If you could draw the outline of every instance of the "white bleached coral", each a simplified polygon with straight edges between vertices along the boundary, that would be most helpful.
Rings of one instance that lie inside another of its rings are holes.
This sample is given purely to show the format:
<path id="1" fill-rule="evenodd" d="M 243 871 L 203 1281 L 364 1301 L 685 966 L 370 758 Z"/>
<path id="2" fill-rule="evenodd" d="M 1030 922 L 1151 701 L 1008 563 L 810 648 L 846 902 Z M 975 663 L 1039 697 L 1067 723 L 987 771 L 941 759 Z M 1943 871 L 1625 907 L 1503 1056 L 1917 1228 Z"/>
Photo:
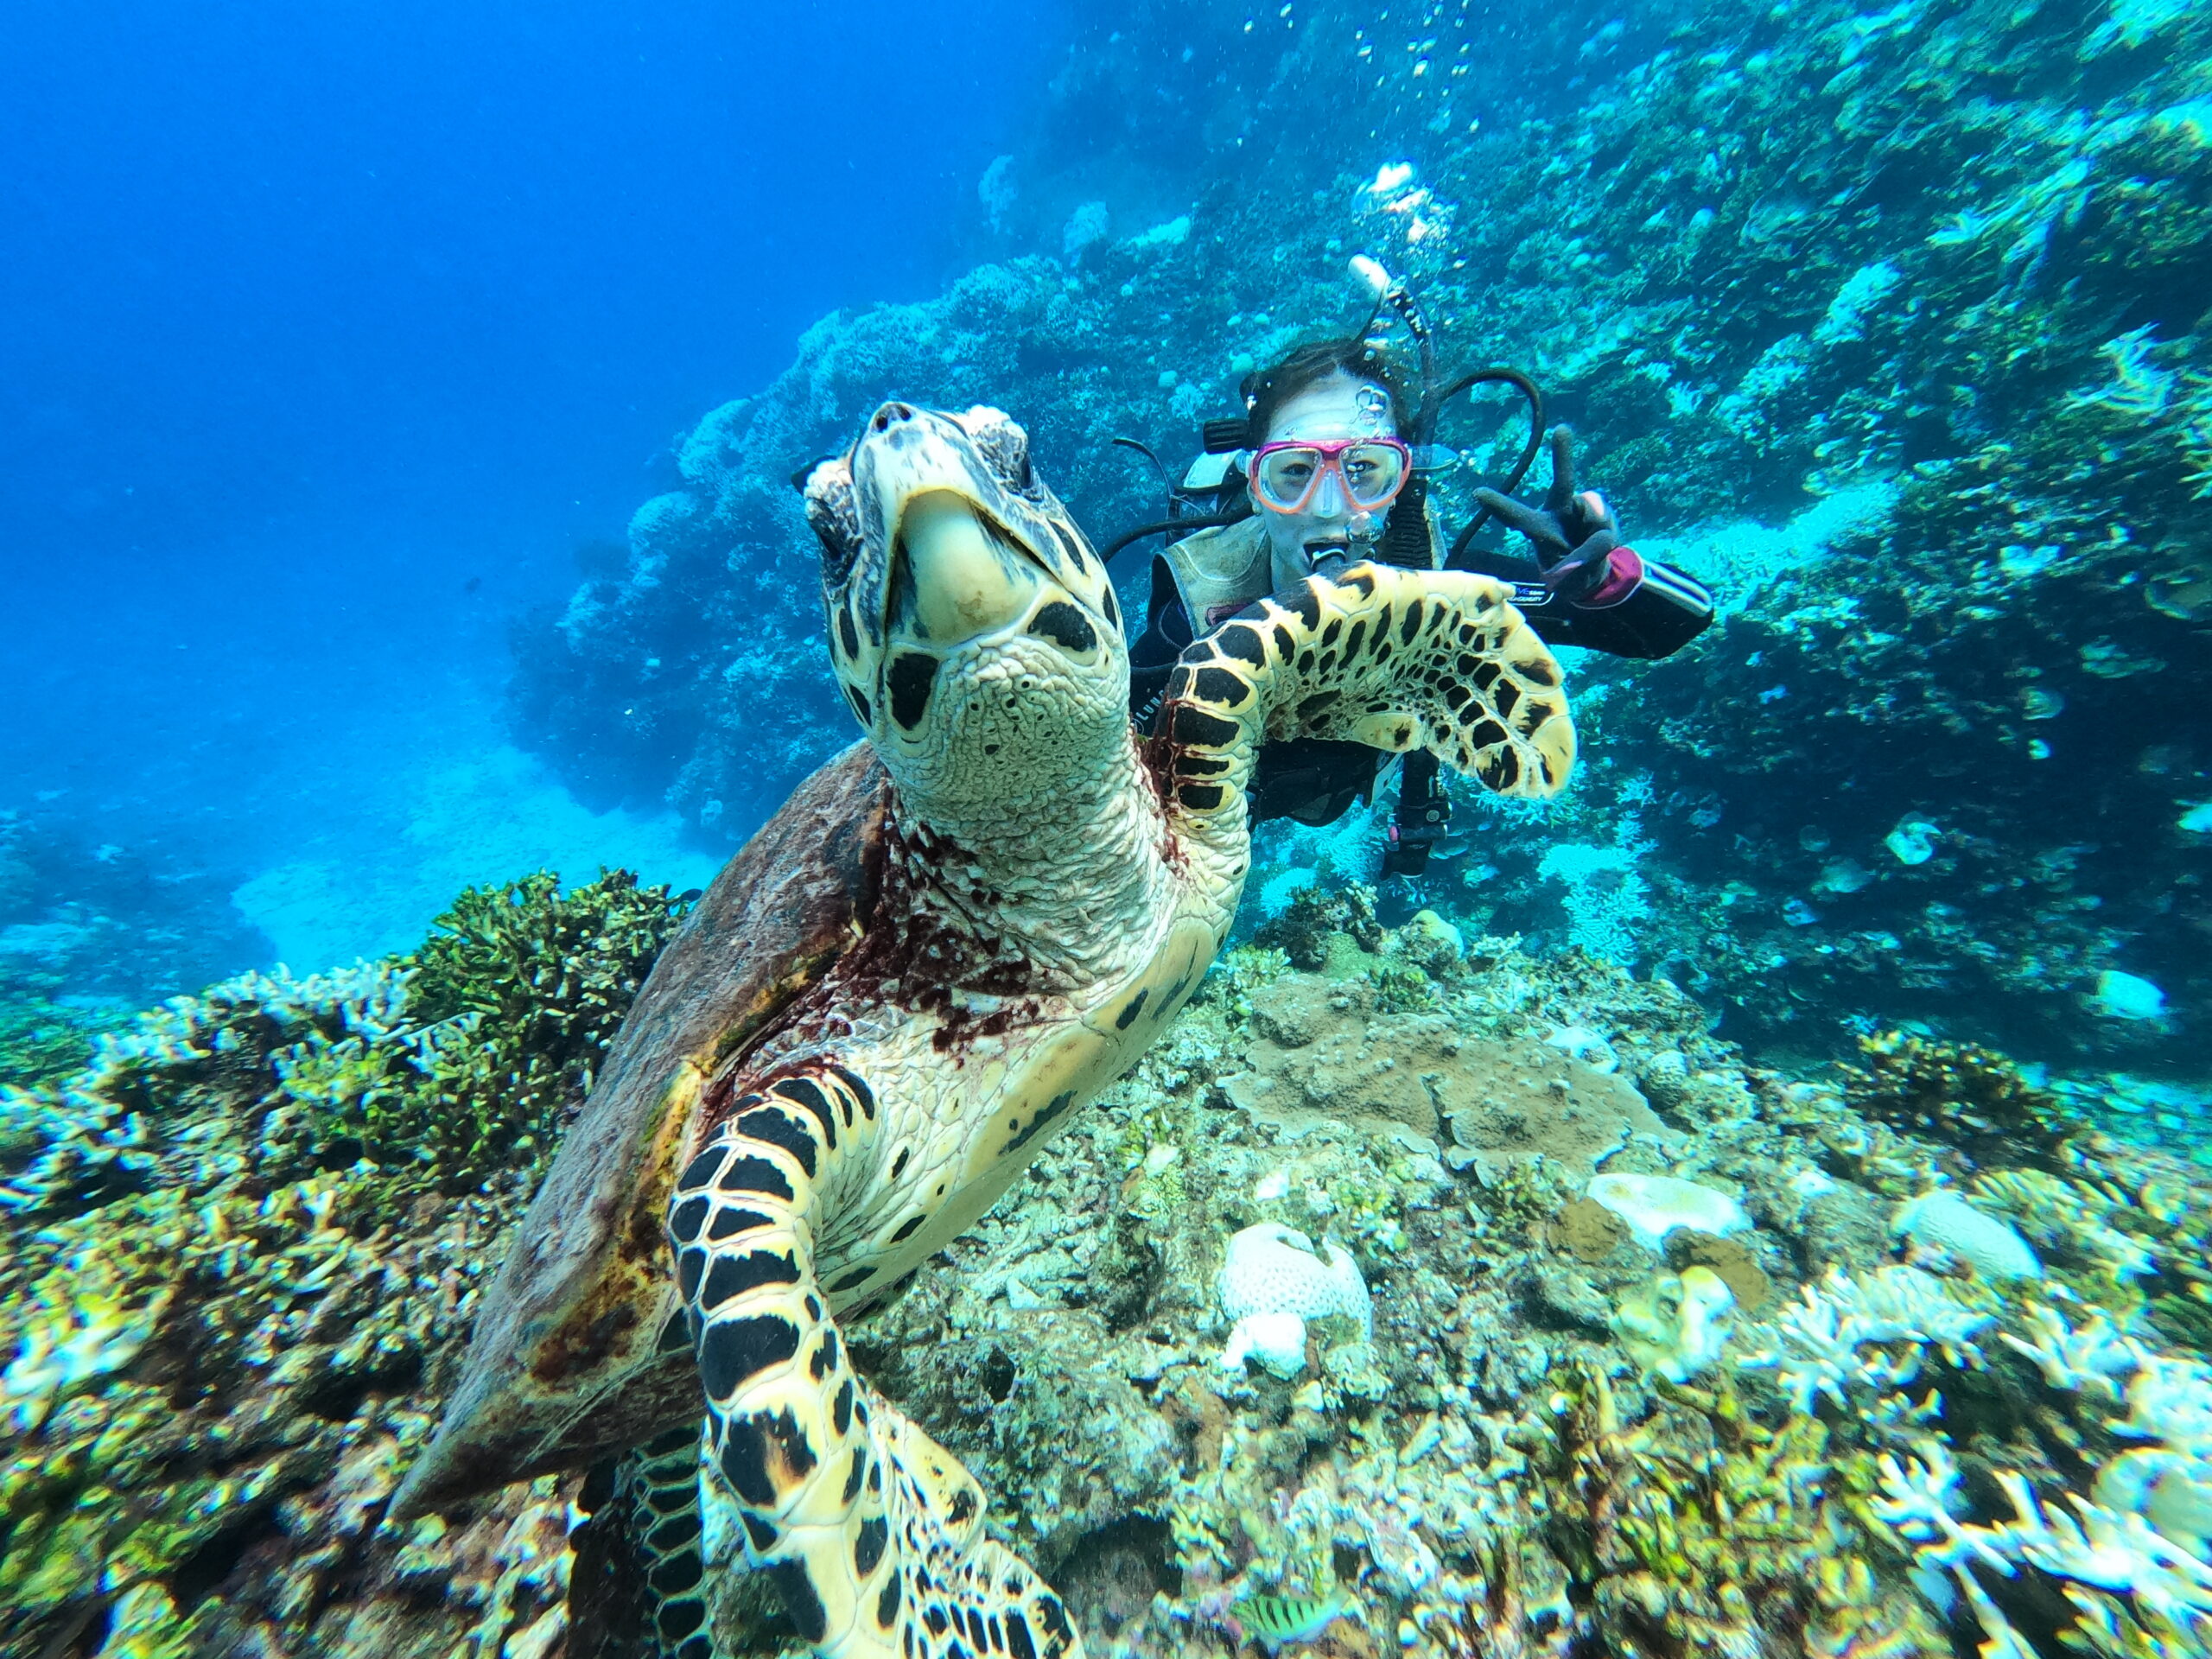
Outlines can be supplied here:
<path id="1" fill-rule="evenodd" d="M 1891 1220 L 1891 1231 L 1910 1240 L 1916 1247 L 1939 1250 L 1971 1268 L 1991 1283 L 2041 1278 L 2042 1266 L 2026 1240 L 2007 1223 L 1975 1208 L 1956 1192 L 1941 1188 L 1925 1192 L 1899 1206 Z"/>
<path id="2" fill-rule="evenodd" d="M 2128 1437 L 2158 1440 L 2196 1455 L 2212 1457 L 2212 1369 L 2199 1362 L 2150 1354 L 2143 1358 L 2127 1390 L 2128 1419 L 2112 1424 L 2114 1433 Z"/>
<path id="3" fill-rule="evenodd" d="M 6 1421 L 17 1434 L 34 1430 L 64 1395 L 130 1364 L 153 1334 L 174 1293 L 162 1292 L 140 1308 L 126 1308 L 109 1275 L 89 1256 L 72 1266 L 71 1294 L 66 1302 L 41 1289 L 27 1319 L 16 1353 L 0 1376 L 0 1402 L 7 1406 Z"/>
<path id="4" fill-rule="evenodd" d="M 2075 1514 L 2044 1505 L 2021 1472 L 2003 1469 L 1995 1477 L 2014 1510 L 2014 1518 L 1990 1527 L 1960 1522 L 1955 1516 L 1960 1471 L 1946 1449 L 1930 1440 L 1916 1458 L 1879 1459 L 1883 1496 L 1873 1500 L 1872 1513 L 1914 1544 L 1920 1566 L 1952 1572 L 1988 1637 L 1984 1653 L 2024 1655 L 2032 1652 L 1975 1581 L 1969 1567 L 1975 1561 L 2011 1577 L 2024 1564 L 2058 1579 L 2093 1651 L 2212 1652 L 2212 1560 L 2158 1530 L 2141 1514 L 2120 1511 L 2073 1493 L 2066 1495 Z"/>
<path id="5" fill-rule="evenodd" d="M 1709 1268 L 1693 1265 L 1678 1275 L 1666 1274 L 1624 1298 L 1611 1321 L 1616 1338 L 1645 1371 L 1681 1383 L 1707 1370 L 1719 1357 L 1734 1324 L 1736 1300 L 1726 1283 Z"/>
<path id="6" fill-rule="evenodd" d="M 1675 1177 L 1630 1173 L 1604 1173 L 1592 1178 L 1586 1190 L 1588 1198 L 1625 1221 L 1641 1243 L 1659 1250 L 1667 1234 L 1679 1228 L 1721 1236 L 1750 1229 L 1751 1217 L 1734 1198 L 1714 1189 Z"/>
<path id="7" fill-rule="evenodd" d="M 2113 1376 L 2131 1370 L 2128 1418 L 2110 1424 L 2117 1433 L 2164 1443 L 2123 1452 L 2096 1470 L 2088 1494 L 2065 1492 L 2065 1507 L 2046 1503 L 2018 1469 L 1993 1471 L 2013 1516 L 1986 1526 L 1959 1518 L 1965 1503 L 1957 1465 L 1942 1443 L 1923 1440 L 1913 1457 L 1879 1459 L 1880 1492 L 1871 1511 L 1912 1545 L 1920 1567 L 1950 1572 L 1983 1628 L 1985 1656 L 2026 1656 L 2032 1651 L 1974 1578 L 1976 1563 L 2011 1577 L 2027 1567 L 2052 1578 L 2076 1613 L 2072 1644 L 2097 1655 L 2212 1654 L 2212 1370 L 2197 1361 L 2157 1354 L 2136 1338 L 2113 1333 L 2101 1316 L 2075 1332 L 2053 1310 L 2039 1309 L 2030 1319 L 2037 1340 L 2006 1339 L 2012 1347 L 2037 1362 L 2055 1386 L 2114 1392 Z"/>
<path id="8" fill-rule="evenodd" d="M 1306 1354 L 1306 1325 L 1302 1317 L 1294 1313 L 1258 1313 L 1241 1318 L 1234 1326 L 1220 1358 L 1221 1368 L 1230 1371 L 1241 1370 L 1248 1360 L 1256 1360 L 1266 1370 L 1286 1379 L 1294 1378 L 1304 1370 Z"/>
<path id="9" fill-rule="evenodd" d="M 2212 1460 L 2163 1447 L 2140 1447 L 2121 1453 L 2098 1471 L 2092 1493 L 2098 1504 L 2109 1510 L 2140 1515 L 2158 1533 L 2202 1557 L 2212 1544 Z"/>
<path id="10" fill-rule="evenodd" d="M 2045 1306 L 2033 1308 L 2025 1316 L 2033 1340 L 2005 1334 L 2000 1338 L 2008 1346 L 2036 1363 L 2050 1387 L 2068 1392 L 2089 1391 L 2115 1401 L 2121 1397 L 2117 1378 L 2138 1368 L 2148 1356 L 2141 1343 L 2116 1331 L 2101 1313 L 2076 1331 L 2054 1309 Z"/>
<path id="11" fill-rule="evenodd" d="M 1241 1369 L 1248 1357 L 1256 1358 L 1277 1376 L 1294 1376 L 1304 1368 L 1305 1321 L 1336 1315 L 1348 1316 L 1358 1324 L 1363 1339 L 1372 1334 L 1372 1301 L 1355 1260 L 1330 1240 L 1317 1247 L 1305 1234 L 1277 1223 L 1262 1223 L 1243 1230 L 1230 1239 L 1217 1286 L 1222 1310 L 1235 1323 L 1221 1362 L 1225 1370 Z"/>
<path id="12" fill-rule="evenodd" d="M 1747 1369 L 1772 1369 L 1796 1412 L 1809 1414 L 1815 1394 L 1844 1407 L 1846 1388 L 1856 1384 L 1880 1392 L 1901 1387 L 1917 1376 L 1921 1349 L 1935 1346 L 1955 1365 L 1978 1365 L 1980 1355 L 1970 1338 L 1990 1323 L 1990 1318 L 1956 1301 L 1933 1276 L 1910 1266 L 1889 1266 L 1866 1275 L 1851 1276 L 1833 1267 L 1820 1287 L 1808 1286 L 1767 1328 L 1769 1346 L 1739 1362 Z M 1862 1354 L 1860 1349 L 1875 1344 L 1904 1344 L 1903 1351 Z"/>

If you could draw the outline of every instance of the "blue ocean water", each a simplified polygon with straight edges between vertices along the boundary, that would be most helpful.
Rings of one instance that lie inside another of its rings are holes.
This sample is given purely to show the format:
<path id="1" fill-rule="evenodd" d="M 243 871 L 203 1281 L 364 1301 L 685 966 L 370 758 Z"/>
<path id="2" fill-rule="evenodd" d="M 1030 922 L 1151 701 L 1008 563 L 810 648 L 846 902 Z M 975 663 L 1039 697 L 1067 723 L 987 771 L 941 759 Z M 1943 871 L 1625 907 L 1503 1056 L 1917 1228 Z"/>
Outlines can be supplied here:
<path id="1" fill-rule="evenodd" d="M 403 946 L 457 886 L 540 864 L 643 863 L 685 887 L 715 862 L 652 812 L 594 816 L 508 745 L 501 700 L 512 619 L 567 597 L 580 545 L 620 539 L 630 511 L 667 471 L 670 437 L 706 408 L 773 378 L 803 329 L 836 307 L 923 296 L 947 276 L 959 208 L 1037 96 L 1069 24 L 1052 7 L 414 4 L 208 10 L 158 3 L 101 4 L 10 18 L 0 60 L 0 149 L 8 157 L 0 279 L 0 511 L 10 600 L 0 630 L 0 801 L 39 845 L 41 872 L 1 924 L 50 928 L 103 913 L 177 937 L 143 974 L 88 944 L 67 966 L 141 995 L 283 955 L 305 965 Z"/>

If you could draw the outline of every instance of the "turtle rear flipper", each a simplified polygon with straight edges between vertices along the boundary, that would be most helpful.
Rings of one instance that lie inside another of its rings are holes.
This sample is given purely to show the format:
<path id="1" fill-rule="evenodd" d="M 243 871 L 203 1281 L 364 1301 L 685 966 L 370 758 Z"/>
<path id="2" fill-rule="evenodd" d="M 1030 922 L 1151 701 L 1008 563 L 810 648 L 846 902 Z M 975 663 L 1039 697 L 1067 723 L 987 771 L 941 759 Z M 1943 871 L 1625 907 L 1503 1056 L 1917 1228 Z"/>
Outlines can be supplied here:
<path id="1" fill-rule="evenodd" d="M 1211 825 L 1225 836 L 1224 849 L 1241 856 L 1244 792 L 1262 741 L 1306 737 L 1355 741 L 1393 753 L 1421 748 L 1503 794 L 1544 798 L 1558 791 L 1573 767 L 1576 744 L 1558 664 L 1512 605 L 1507 584 L 1468 573 L 1405 569 L 1363 563 L 1332 581 L 1318 576 L 1249 607 L 1185 649 L 1170 679 L 1149 757 L 1172 814 L 1202 833 Z"/>
<path id="2" fill-rule="evenodd" d="M 947 1630 L 996 1633 L 971 1649 L 1058 1659 L 1080 1649 L 1063 1604 L 1020 1558 L 982 1536 L 983 1495 L 961 1463 L 855 1375 L 815 1271 L 816 1213 L 842 1160 L 867 1166 L 877 1154 L 878 1107 L 865 1081 L 830 1065 L 776 1078 L 731 1103 L 730 1116 L 679 1177 L 668 1224 L 680 1292 L 707 1404 L 700 1478 L 710 1555 L 717 1532 L 735 1532 L 747 1563 L 771 1577 L 800 1636 L 826 1659 L 892 1659 L 938 1651 Z"/>

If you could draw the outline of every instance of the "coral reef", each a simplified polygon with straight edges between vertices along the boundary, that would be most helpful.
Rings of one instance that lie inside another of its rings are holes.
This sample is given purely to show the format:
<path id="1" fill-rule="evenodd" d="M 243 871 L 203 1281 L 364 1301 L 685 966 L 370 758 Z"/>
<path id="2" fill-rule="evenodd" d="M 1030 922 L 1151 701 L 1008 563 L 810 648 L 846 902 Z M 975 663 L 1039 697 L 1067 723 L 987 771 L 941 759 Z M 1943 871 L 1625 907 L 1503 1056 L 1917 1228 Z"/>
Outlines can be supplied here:
<path id="1" fill-rule="evenodd" d="M 1638 1134 L 1664 1138 L 1669 1132 L 1624 1077 L 1583 1065 L 1546 1040 L 1511 1042 L 1467 1035 L 1431 1001 L 1423 1013 L 1389 1013 L 1391 958 L 1369 957 L 1355 946 L 1341 966 L 1364 959 L 1370 966 L 1344 979 L 1286 977 L 1250 995 L 1248 1006 L 1255 1038 L 1247 1051 L 1250 1069 L 1229 1077 L 1224 1089 L 1238 1105 L 1297 1135 L 1325 1123 L 1350 1122 L 1395 1135 L 1414 1149 L 1434 1152 L 1444 1145 L 1453 1166 L 1543 1156 L 1584 1173 Z"/>
<path id="2" fill-rule="evenodd" d="M 2170 1440 L 2194 1400 L 2187 1370 L 2145 1371 L 2143 1422 L 2167 1440 L 2126 1440 L 2130 1377 L 2190 1336 L 2143 1294 L 2146 1277 L 2173 1306 L 2201 1306 L 2181 1235 L 2128 1279 L 2101 1269 L 2084 1243 L 2055 1250 L 2045 1279 L 1987 1281 L 1956 1250 L 1899 1260 L 1881 1193 L 1859 1185 L 1831 1143 L 1888 1135 L 1889 1156 L 1910 1172 L 1932 1166 L 1942 1147 L 1859 1119 L 1836 1087 L 1747 1070 L 1684 998 L 1612 970 L 1478 940 L 1416 1020 L 1509 1046 L 1569 1028 L 1594 1033 L 1696 1134 L 1635 1135 L 1608 1167 L 1742 1191 L 1743 1230 L 1726 1236 L 1671 1228 L 1663 1265 L 1554 1154 L 1446 1170 L 1385 1114 L 1344 1114 L 1289 1125 L 1234 1086 L 1280 1033 L 1278 1008 L 1319 1010 L 1407 942 L 1360 920 L 1362 934 L 1315 930 L 1316 974 L 1230 959 L 1165 1041 L 935 1270 L 855 1325 L 853 1339 L 884 1388 L 971 1461 L 1018 1538 L 1071 1598 L 1092 1645 L 1122 1656 L 1228 1652 L 1255 1633 L 1238 1611 L 1265 1597 L 1313 1609 L 1341 1592 L 1350 1612 L 1313 1630 L 1317 1652 L 1363 1653 L 1367 1636 L 1421 1656 L 1524 1650 L 1944 1652 L 1969 1602 L 1929 1596 L 1909 1538 L 1883 1517 L 1883 1463 L 1942 1443 L 1978 1468 L 2017 1472 L 2051 1516 L 2123 1497 L 2183 1532 L 2199 1513 L 2196 1465 L 2140 1459 L 2105 1476 L 2097 1446 L 2189 1457 Z M 1356 1255 L 1372 1296 L 1372 1334 L 1308 1346 L 1284 1376 L 1217 1363 L 1233 1315 L 1211 1295 L 1234 1230 L 1336 1234 Z M 2166 1215 L 2197 1218 L 2212 1192 L 2185 1165 L 2087 1131 L 2049 1147 L 2069 1177 L 2036 1174 L 2079 1212 L 2090 1190 L 2152 1194 Z M 2048 1554 L 2018 1556 L 2007 1615 L 2025 1629 L 2029 1574 L 2051 1575 Z M 2004 1206 L 1977 1185 L 1971 1200 L 1991 1216 L 2054 1207 L 2016 1191 Z M 2053 1390 L 2079 1376 L 2094 1395 L 2072 1411 Z"/>
<path id="3" fill-rule="evenodd" d="M 1008 406 L 1032 424 L 1040 466 L 1099 539 L 1160 515 L 1154 481 L 1109 440 L 1136 436 L 1175 465 L 1249 370 L 1301 334 L 1347 326 L 1346 256 L 1363 250 L 1414 279 L 1452 359 L 1532 367 L 1633 538 L 1714 583 L 1724 613 L 1710 636 L 1669 663 L 1575 664 L 1587 765 L 1574 797 L 1546 811 L 1499 808 L 1470 793 L 1430 873 L 1385 909 L 1431 908 L 1459 929 L 1659 966 L 1747 1036 L 1820 1047 L 1910 1019 L 2054 1063 L 2168 1064 L 2212 998 L 2202 950 L 2212 760 L 2190 715 L 2211 691 L 2212 363 L 2197 274 L 2212 258 L 2212 130 L 2202 118 L 2212 22 L 2196 7 L 1943 0 L 1901 10 L 1840 1 L 1547 11 L 1493 52 L 1471 8 L 1396 11 L 1305 0 L 1272 22 L 1139 4 L 1090 38 L 976 208 L 977 265 L 933 300 L 826 317 L 774 385 L 711 414 L 674 447 L 677 485 L 639 512 L 623 558 L 521 643 L 516 730 L 583 788 L 668 798 L 700 823 L 741 833 L 842 729 L 810 639 L 817 626 L 788 477 L 880 396 Z M 1363 819 L 1333 839 L 1294 832 L 1263 842 L 1258 893 L 1370 878 L 1375 847 Z M 1520 436 L 1510 410 L 1489 402 L 1449 414 L 1446 438 L 1494 475 Z M 1269 165 L 1301 179 L 1298 212 L 1248 184 Z M 1471 478 L 1443 477 L 1439 499 L 1460 514 Z"/>
<path id="4" fill-rule="evenodd" d="M 1096 1650 L 1133 1659 L 1235 1650 L 1247 1640 L 1338 1655 L 1790 1650 L 1941 1654 L 1953 1628 L 2026 1651 L 2183 1652 L 2202 1639 L 2212 1408 L 2211 1186 L 2194 1167 L 2088 1128 L 2043 1144 L 2040 1167 L 1980 1167 L 1961 1188 L 1928 1183 L 1952 1147 L 1859 1116 L 1843 1087 L 1751 1069 L 1679 992 L 1573 954 L 1541 958 L 1494 938 L 1437 954 L 1430 923 L 1385 929 L 1353 903 L 1312 937 L 1322 973 L 1260 947 L 1230 952 L 1163 1039 L 973 1230 L 850 1326 L 850 1349 L 877 1385 L 970 1464 L 1016 1544 L 1063 1590 Z M 540 1481 L 399 1528 L 381 1510 L 448 1385 L 486 1262 L 678 903 L 607 876 L 565 894 L 544 878 L 468 895 L 418 952 L 310 980 L 254 975 L 140 1017 L 62 1085 L 9 1092 L 0 1592 L 25 1618 L 0 1651 L 178 1655 L 229 1650 L 642 1659 L 634 1568 L 607 1473 Z M 1459 1040 L 1433 1058 L 1440 1106 L 1459 1068 L 1497 1088 L 1497 1054 L 1611 1057 L 1598 1081 L 1650 1099 L 1596 1180 L 1644 1199 L 1704 1192 L 1726 1231 L 1634 1227 L 1592 1198 L 1575 1137 L 1452 1165 L 1377 1112 L 1285 1123 L 1236 1088 L 1300 1017 L 1385 1023 L 1372 1042 Z M 1957 1241 L 1899 1260 L 1889 1210 L 1932 1190 L 2033 1241 L 2043 1277 L 1990 1276 Z M 505 1116 L 417 1150 L 364 1129 L 416 1089 L 505 1102 Z M 479 1059 L 432 1033 L 491 1009 L 513 1027 L 504 1096 L 467 1094 Z M 716 1611 L 733 1652 L 777 1653 L 789 1629 L 742 1580 Z M 1269 1364 L 1224 1366 L 1224 1345 L 1287 1311 L 1300 1327 Z M 1429 985 L 1422 1013 L 1379 1014 L 1370 969 L 1396 963 Z"/>
<path id="5" fill-rule="evenodd" d="M 563 893 L 550 875 L 465 896 L 415 956 L 308 978 L 253 973 L 171 1002 L 100 1038 L 89 1064 L 64 1079 L 0 1088 L 5 1245 L 0 1262 L 0 1601 L 6 1655 L 343 1652 L 543 1655 L 563 1625 L 572 1484 L 547 1480 L 397 1532 L 378 1526 L 385 1501 L 432 1427 L 489 1262 L 529 1192 L 538 1163 L 683 907 L 616 874 Z"/>

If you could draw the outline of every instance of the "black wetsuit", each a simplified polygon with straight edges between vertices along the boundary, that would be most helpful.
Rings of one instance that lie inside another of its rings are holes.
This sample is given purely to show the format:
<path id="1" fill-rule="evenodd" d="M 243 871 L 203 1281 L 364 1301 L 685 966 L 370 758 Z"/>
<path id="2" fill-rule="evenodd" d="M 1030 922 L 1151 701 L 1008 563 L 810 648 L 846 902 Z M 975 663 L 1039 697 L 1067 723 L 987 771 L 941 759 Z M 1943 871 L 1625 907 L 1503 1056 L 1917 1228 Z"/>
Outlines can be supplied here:
<path id="1" fill-rule="evenodd" d="M 1547 644 L 1578 645 L 1631 658 L 1656 659 L 1670 655 L 1700 633 L 1713 618 L 1710 594 L 1694 578 L 1648 558 L 1629 589 L 1600 607 L 1584 607 L 1565 600 L 1544 585 L 1535 561 L 1472 548 L 1455 567 L 1512 582 L 1515 604 Z M 1282 817 L 1313 826 L 1332 823 L 1371 791 L 1379 769 L 1390 757 L 1363 744 L 1303 738 L 1262 747 L 1250 787 L 1253 823 Z M 1131 645 L 1131 714 L 1141 729 L 1150 729 L 1175 660 L 1196 636 L 1166 558 L 1154 555 L 1145 627 Z"/>

